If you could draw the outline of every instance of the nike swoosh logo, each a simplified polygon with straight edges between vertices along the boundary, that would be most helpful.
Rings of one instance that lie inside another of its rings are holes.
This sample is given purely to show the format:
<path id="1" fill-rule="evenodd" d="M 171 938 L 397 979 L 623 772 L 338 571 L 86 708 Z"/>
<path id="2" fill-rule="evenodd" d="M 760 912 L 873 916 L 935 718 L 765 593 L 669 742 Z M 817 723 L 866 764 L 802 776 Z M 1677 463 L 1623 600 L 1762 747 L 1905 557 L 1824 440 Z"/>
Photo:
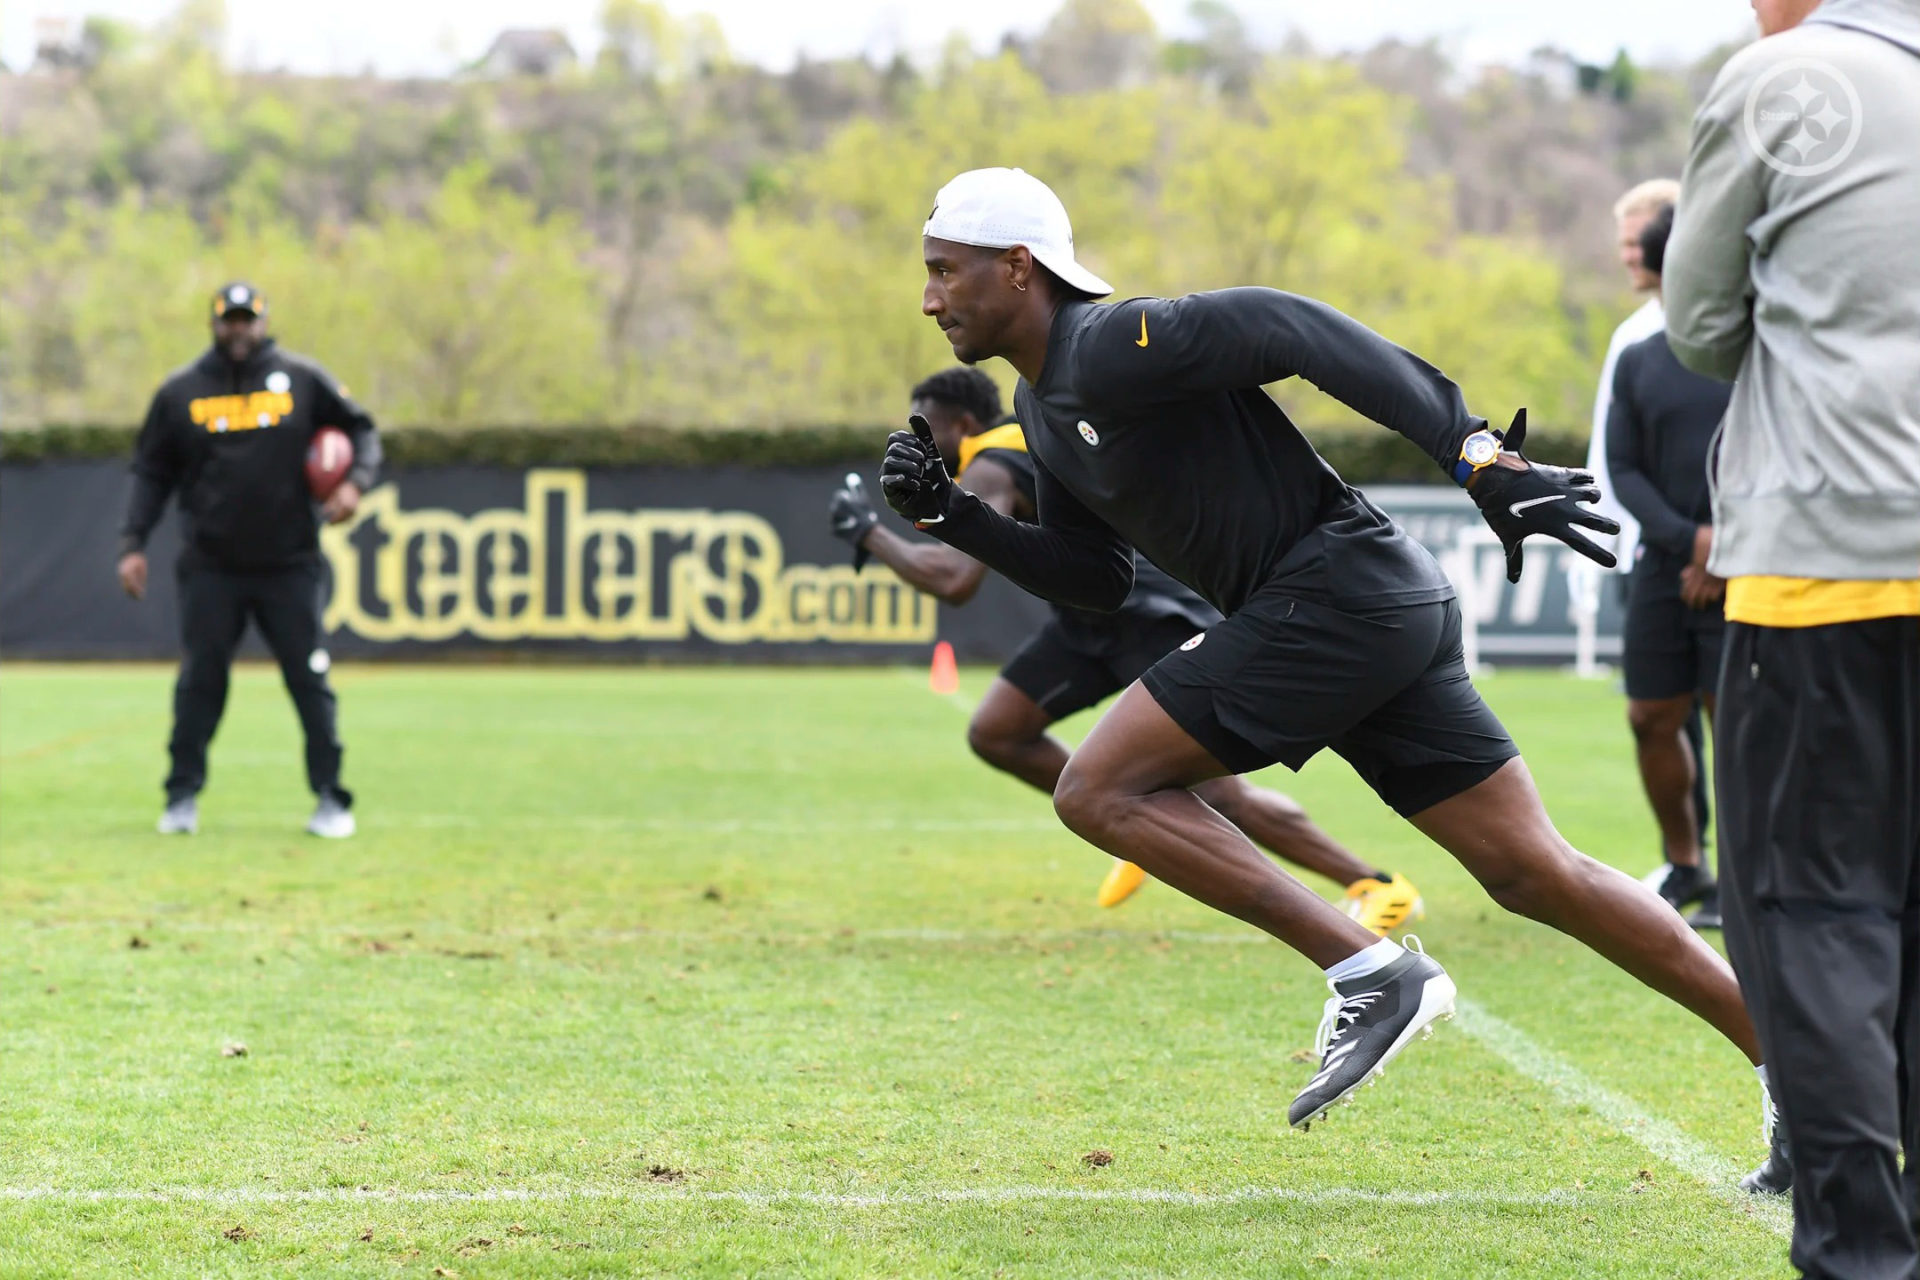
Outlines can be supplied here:
<path id="1" fill-rule="evenodd" d="M 1140 319 L 1141 327 L 1140 332 L 1140 336 L 1136 341 L 1135 345 L 1145 349 L 1149 344 L 1147 329 L 1146 315 L 1143 308 Z"/>
<path id="2" fill-rule="evenodd" d="M 1509 509 L 1511 514 L 1517 518 L 1526 509 L 1546 503 L 1565 500 L 1567 495 L 1557 494 L 1526 500 L 1512 504 Z"/>

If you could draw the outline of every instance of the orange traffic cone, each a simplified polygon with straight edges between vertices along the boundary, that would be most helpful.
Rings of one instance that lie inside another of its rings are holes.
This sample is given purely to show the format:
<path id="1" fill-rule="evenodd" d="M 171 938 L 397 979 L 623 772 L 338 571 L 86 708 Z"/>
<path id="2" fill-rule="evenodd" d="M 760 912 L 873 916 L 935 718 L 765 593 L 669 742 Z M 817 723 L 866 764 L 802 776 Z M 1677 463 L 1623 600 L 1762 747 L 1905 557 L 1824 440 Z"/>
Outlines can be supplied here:
<path id="1" fill-rule="evenodd" d="M 943 696 L 950 696 L 959 693 L 959 681 L 955 654 L 950 642 L 942 641 L 935 646 L 930 671 L 930 688 L 933 693 Z"/>

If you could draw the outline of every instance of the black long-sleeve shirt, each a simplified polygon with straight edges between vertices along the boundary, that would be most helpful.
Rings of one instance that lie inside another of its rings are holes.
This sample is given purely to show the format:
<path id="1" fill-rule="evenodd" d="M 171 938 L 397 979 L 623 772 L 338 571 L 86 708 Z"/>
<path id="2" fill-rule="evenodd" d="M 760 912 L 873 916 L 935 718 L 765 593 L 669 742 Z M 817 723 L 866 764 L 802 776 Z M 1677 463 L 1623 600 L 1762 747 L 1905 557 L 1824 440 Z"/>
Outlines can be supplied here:
<path id="1" fill-rule="evenodd" d="M 1609 473 L 1617 500 L 1640 522 L 1642 543 L 1675 556 L 1691 557 L 1697 526 L 1712 524 L 1708 463 L 1712 438 L 1727 408 L 1733 386 L 1687 370 L 1672 353 L 1664 330 L 1623 349 L 1615 366 L 1606 437 Z"/>
<path id="2" fill-rule="evenodd" d="M 1016 409 L 1037 462 L 1039 525 L 1020 525 L 965 495 L 931 532 L 1041 597 L 1087 609 L 1113 611 L 1125 598 L 1132 579 L 1131 547 L 1229 614 L 1259 589 L 1275 583 L 1303 598 L 1361 611 L 1451 598 L 1452 586 L 1430 554 L 1334 472 L 1261 387 L 1297 374 L 1350 407 L 1414 440 L 1449 472 L 1466 437 L 1486 423 L 1468 413 L 1459 389 L 1435 368 L 1322 302 L 1266 288 L 1238 288 L 1169 300 L 1139 298 L 1115 304 L 1069 301 L 1057 311 L 1040 380 L 1016 389 Z"/>
<path id="3" fill-rule="evenodd" d="M 1142 627 L 1176 617 L 1203 631 L 1220 621 L 1220 613 L 1187 587 L 1135 552 L 1132 589 L 1122 607 L 1111 613 L 1095 613 L 1055 604 L 1052 613 L 1061 630 L 1089 652 L 1119 651 L 1136 640 Z M 1010 438 L 996 431 L 1002 442 L 975 451 L 965 474 L 982 465 L 997 465 L 1006 471 L 1027 507 L 1021 518 L 1038 512 L 1037 466 L 1021 434 Z"/>
<path id="4" fill-rule="evenodd" d="M 345 430 L 354 446 L 354 462 L 347 478 L 364 491 L 376 482 L 382 452 L 374 421 L 317 363 L 281 349 L 269 338 L 243 364 L 235 364 L 216 347 L 168 378 L 156 392 L 136 444 L 132 487 L 122 531 L 122 551 L 143 549 L 171 494 L 178 491 L 186 545 L 228 568 L 266 568 L 288 564 L 318 554 L 318 525 L 303 466 L 312 435 L 324 425 Z"/>

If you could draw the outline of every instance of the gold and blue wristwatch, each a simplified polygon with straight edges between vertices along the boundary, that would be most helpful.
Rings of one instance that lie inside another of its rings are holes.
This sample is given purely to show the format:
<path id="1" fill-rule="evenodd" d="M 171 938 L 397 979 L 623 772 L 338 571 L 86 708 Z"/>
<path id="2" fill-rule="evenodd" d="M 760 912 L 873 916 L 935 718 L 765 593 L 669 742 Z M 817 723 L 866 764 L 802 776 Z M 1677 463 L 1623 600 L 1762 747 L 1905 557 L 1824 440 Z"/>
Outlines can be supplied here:
<path id="1" fill-rule="evenodd" d="M 1456 483 L 1465 486 L 1474 474 L 1497 461 L 1504 441 L 1501 435 L 1490 429 L 1483 428 L 1472 433 L 1463 441 L 1459 456 L 1452 473 Z"/>

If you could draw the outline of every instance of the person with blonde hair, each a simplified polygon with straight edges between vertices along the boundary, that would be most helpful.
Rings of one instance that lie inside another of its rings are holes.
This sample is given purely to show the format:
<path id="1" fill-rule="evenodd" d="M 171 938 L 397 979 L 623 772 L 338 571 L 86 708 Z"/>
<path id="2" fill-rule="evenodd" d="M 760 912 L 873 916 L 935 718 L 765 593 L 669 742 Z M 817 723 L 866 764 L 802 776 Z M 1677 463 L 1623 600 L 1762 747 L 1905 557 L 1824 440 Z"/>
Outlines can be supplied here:
<path id="1" fill-rule="evenodd" d="M 1710 805 L 1704 762 L 1705 733 L 1698 699 L 1676 730 L 1665 717 L 1650 718 L 1628 707 L 1641 775 L 1661 834 L 1662 858 L 1643 881 L 1679 911 L 1700 904 L 1688 920 L 1697 928 L 1719 928 L 1718 893 L 1705 854 Z M 1635 293 L 1646 300 L 1614 330 L 1602 365 L 1595 398 L 1587 463 L 1602 492 L 1595 509 L 1622 525 L 1611 545 L 1617 556 L 1621 598 L 1643 550 L 1639 522 L 1620 500 L 1618 483 L 1609 466 L 1609 420 L 1621 352 L 1662 332 L 1665 324 L 1659 272 L 1648 268 L 1641 241 L 1653 219 L 1675 206 L 1681 192 L 1678 180 L 1659 176 L 1637 183 L 1616 200 L 1613 211 L 1619 260 Z"/>
<path id="2" fill-rule="evenodd" d="M 1664 312 L 1659 290 L 1659 276 L 1647 270 L 1642 259 L 1640 242 L 1643 229 L 1661 208 L 1676 204 L 1681 188 L 1676 179 L 1661 177 L 1640 182 L 1619 197 L 1612 208 L 1619 259 L 1634 292 L 1644 297 L 1643 304 L 1617 326 L 1610 340 L 1601 369 L 1595 400 L 1586 469 L 1595 476 L 1602 494 L 1594 509 L 1621 524 L 1621 532 L 1611 541 L 1621 575 L 1631 572 L 1639 525 L 1615 497 L 1607 467 L 1606 428 L 1614 372 L 1620 352 L 1630 344 L 1644 339 L 1664 328 Z"/>

